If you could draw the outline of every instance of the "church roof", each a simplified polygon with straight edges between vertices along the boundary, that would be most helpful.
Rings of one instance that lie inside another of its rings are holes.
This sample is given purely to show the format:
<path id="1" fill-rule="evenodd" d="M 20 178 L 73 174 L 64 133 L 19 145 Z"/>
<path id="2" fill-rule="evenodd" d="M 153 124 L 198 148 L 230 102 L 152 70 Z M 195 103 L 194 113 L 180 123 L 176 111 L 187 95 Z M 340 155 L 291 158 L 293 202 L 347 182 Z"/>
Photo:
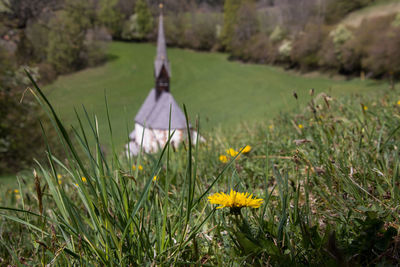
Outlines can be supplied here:
<path id="1" fill-rule="evenodd" d="M 159 17 L 158 35 L 157 42 L 157 53 L 156 58 L 154 62 L 154 73 L 156 78 L 159 76 L 162 69 L 163 64 L 164 65 L 169 77 L 171 77 L 170 67 L 169 64 L 167 56 L 166 42 L 165 39 L 163 21 L 163 17 L 162 12 Z"/>
<path id="2" fill-rule="evenodd" d="M 186 119 L 184 114 L 170 93 L 165 91 L 163 92 L 157 98 L 157 93 L 155 89 L 152 89 L 142 105 L 140 109 L 135 118 L 136 123 L 138 123 L 147 128 L 154 129 L 169 129 L 169 122 L 170 106 L 171 108 L 171 129 L 186 129 Z"/>

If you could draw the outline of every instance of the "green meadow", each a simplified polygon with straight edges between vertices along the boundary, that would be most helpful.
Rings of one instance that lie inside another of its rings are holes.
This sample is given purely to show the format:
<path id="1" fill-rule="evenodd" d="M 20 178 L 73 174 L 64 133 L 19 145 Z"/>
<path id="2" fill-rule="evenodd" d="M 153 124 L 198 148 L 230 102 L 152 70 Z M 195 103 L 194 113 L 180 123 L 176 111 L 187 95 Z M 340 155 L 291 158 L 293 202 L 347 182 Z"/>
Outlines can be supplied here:
<path id="1" fill-rule="evenodd" d="M 65 158 L 59 158 L 48 148 L 48 162 L 37 163 L 34 172 L 21 173 L 18 185 L 6 177 L 7 186 L 1 186 L 0 207 L 0 263 L 34 266 L 274 266 L 395 266 L 400 260 L 400 207 L 400 166 L 398 147 L 400 136 L 400 102 L 398 89 L 388 89 L 385 83 L 355 80 L 349 81 L 299 75 L 270 67 L 229 62 L 224 54 L 208 54 L 176 49 L 170 49 L 174 81 L 172 89 L 178 102 L 187 104 L 192 120 L 197 113 L 202 118 L 207 142 L 191 146 L 190 138 L 176 150 L 167 143 L 162 151 L 152 154 L 142 154 L 137 157 L 125 157 L 120 149 L 101 149 L 109 140 L 104 99 L 107 95 L 113 132 L 118 148 L 122 148 L 124 137 L 133 128 L 133 117 L 152 85 L 152 59 L 155 48 L 149 44 L 112 43 L 110 47 L 110 61 L 103 66 L 62 77 L 52 85 L 47 86 L 45 94 L 33 82 L 35 95 L 46 111 L 52 110 L 52 102 L 61 116 L 49 112 L 63 144 Z M 80 105 L 85 106 L 91 121 L 95 113 L 98 119 L 98 130 L 86 131 L 89 125 Z M 73 109 L 78 109 L 78 118 L 87 125 L 77 125 Z M 319 92 L 327 92 L 335 97 L 327 97 Z M 77 131 L 66 131 L 72 124 Z M 297 91 L 298 101 L 293 96 L 293 91 Z M 316 93 L 310 94 L 310 88 L 315 88 Z"/>
<path id="2" fill-rule="evenodd" d="M 288 72 L 280 68 L 262 65 L 246 64 L 228 60 L 228 55 L 221 53 L 209 53 L 173 48 L 169 48 L 168 54 L 172 69 L 171 90 L 178 104 L 187 106 L 193 125 L 196 115 L 200 117 L 202 131 L 209 131 L 219 127 L 223 129 L 231 129 L 238 126 L 239 122 L 245 121 L 251 124 L 260 121 L 268 122 L 282 111 L 289 111 L 296 107 L 296 102 L 293 96 L 293 91 L 297 92 L 300 105 L 306 103 L 309 99 L 308 93 L 311 88 L 315 88 L 317 94 L 322 91 L 335 96 L 346 94 L 366 93 L 387 87 L 387 85 L 373 81 L 362 81 L 358 79 L 348 80 L 339 78 L 333 79 L 319 75 L 310 75 L 306 76 Z M 105 96 L 107 96 L 115 143 L 120 149 L 127 140 L 127 132 L 133 129 L 135 115 L 154 83 L 153 72 L 153 63 L 156 48 L 153 44 L 113 42 L 108 47 L 110 60 L 102 66 L 59 77 L 53 84 L 46 86 L 44 90 L 66 125 L 76 125 L 75 107 L 81 115 L 84 106 L 91 116 L 95 114 L 99 122 L 100 139 L 105 143 L 109 142 L 106 119 Z"/>

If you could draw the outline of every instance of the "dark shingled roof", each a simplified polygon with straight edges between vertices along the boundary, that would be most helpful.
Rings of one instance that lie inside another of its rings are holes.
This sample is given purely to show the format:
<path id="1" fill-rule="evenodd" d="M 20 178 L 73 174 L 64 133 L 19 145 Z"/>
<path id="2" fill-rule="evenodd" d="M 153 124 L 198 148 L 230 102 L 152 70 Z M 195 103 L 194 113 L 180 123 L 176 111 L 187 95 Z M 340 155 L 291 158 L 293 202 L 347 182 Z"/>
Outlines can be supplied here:
<path id="1" fill-rule="evenodd" d="M 158 37 L 157 40 L 157 53 L 156 58 L 154 64 L 154 73 L 156 78 L 159 77 L 163 65 L 164 65 L 169 77 L 171 77 L 170 67 L 168 62 L 166 44 L 164 32 L 163 21 L 163 17 L 162 12 L 159 17 Z"/>
<path id="2" fill-rule="evenodd" d="M 156 89 L 152 89 L 142 105 L 140 109 L 135 118 L 136 122 L 147 128 L 154 129 L 169 129 L 169 122 L 170 106 L 171 108 L 171 129 L 186 129 L 186 119 L 184 114 L 170 93 L 165 91 L 161 93 L 157 99 Z"/>

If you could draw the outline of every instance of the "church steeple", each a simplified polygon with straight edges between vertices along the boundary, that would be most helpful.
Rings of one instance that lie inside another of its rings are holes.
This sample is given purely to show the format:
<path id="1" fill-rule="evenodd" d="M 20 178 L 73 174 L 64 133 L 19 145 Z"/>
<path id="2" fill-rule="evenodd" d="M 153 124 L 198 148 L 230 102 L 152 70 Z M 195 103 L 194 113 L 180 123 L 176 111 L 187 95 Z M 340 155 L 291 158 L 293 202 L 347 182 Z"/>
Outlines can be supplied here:
<path id="1" fill-rule="evenodd" d="M 170 73 L 170 69 L 169 62 L 167 56 L 166 42 L 165 39 L 163 21 L 163 4 L 160 4 L 160 10 L 158 30 L 157 45 L 157 53 L 156 58 L 154 64 L 154 72 L 156 83 L 155 85 L 157 93 L 159 94 L 163 91 L 169 91 Z"/>

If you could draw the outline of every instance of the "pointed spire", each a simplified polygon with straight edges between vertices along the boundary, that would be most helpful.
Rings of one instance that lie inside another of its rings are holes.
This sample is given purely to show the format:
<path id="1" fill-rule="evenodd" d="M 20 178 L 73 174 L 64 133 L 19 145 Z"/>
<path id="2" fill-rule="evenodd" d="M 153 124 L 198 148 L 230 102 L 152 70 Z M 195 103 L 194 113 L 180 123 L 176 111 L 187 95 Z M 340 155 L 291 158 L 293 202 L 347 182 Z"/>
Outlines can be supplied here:
<path id="1" fill-rule="evenodd" d="M 156 58 L 154 63 L 155 71 L 155 77 L 157 80 L 162 70 L 163 65 L 169 77 L 171 76 L 170 73 L 170 69 L 168 60 L 167 55 L 166 43 L 165 39 L 163 21 L 163 6 L 162 2 L 159 6 L 160 8 L 160 12 L 158 29 L 157 48 L 157 53 Z"/>

